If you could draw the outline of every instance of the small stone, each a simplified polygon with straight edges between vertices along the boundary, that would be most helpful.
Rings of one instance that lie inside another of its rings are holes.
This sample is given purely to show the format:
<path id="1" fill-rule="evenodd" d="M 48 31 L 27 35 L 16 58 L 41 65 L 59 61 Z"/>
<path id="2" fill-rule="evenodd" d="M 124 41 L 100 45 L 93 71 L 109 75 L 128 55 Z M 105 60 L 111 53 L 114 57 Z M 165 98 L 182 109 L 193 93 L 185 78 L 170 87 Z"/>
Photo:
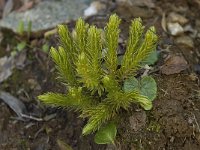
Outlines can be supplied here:
<path id="1" fill-rule="evenodd" d="M 175 139 L 176 138 L 172 136 L 170 139 L 170 142 L 173 143 Z"/>
<path id="2" fill-rule="evenodd" d="M 104 4 L 99 1 L 96 1 L 92 2 L 88 8 L 84 10 L 84 16 L 87 17 L 94 15 L 95 15 L 100 11 L 105 9 L 106 8 L 105 4 Z"/>
<path id="3" fill-rule="evenodd" d="M 180 36 L 182 37 L 177 37 L 175 40 L 176 43 L 178 44 L 182 44 L 187 46 L 191 48 L 194 48 L 194 43 L 191 37 L 187 36 Z"/>
<path id="4" fill-rule="evenodd" d="M 168 21 L 171 22 L 178 23 L 182 25 L 186 24 L 188 21 L 188 19 L 181 15 L 174 12 L 171 12 L 168 16 Z"/>
<path id="5" fill-rule="evenodd" d="M 169 29 L 170 34 L 175 36 L 180 34 L 184 32 L 184 30 L 182 26 L 178 23 L 173 23 L 169 22 L 168 24 L 167 22 L 168 31 Z"/>
<path id="6" fill-rule="evenodd" d="M 0 27 L 7 28 L 12 30 L 16 33 L 19 25 L 19 21 L 23 21 L 24 23 L 24 30 L 27 30 L 27 26 L 29 21 L 33 22 L 32 23 L 32 27 L 31 32 L 36 32 L 45 30 L 56 27 L 59 24 L 69 22 L 69 21 L 78 19 L 78 18 L 83 16 L 83 14 L 84 10 L 88 7 L 88 3 L 92 2 L 92 0 L 43 0 L 34 7 L 24 12 L 18 12 L 14 11 L 8 14 L 5 18 L 1 19 L 0 23 Z"/>
<path id="7" fill-rule="evenodd" d="M 117 3 L 115 11 L 119 16 L 121 15 L 125 18 L 135 17 L 148 18 L 152 17 L 153 13 L 154 15 L 154 10 L 152 9 L 146 9 L 146 7 L 151 8 L 150 6 L 153 6 L 153 2 L 151 5 L 147 4 L 147 3 L 151 2 L 149 0 L 148 2 L 145 0 L 146 2 L 146 4 L 142 2 L 144 2 L 144 0 L 118 0 L 116 2 L 116 5 Z"/>
<path id="8" fill-rule="evenodd" d="M 12 75 L 12 69 L 13 69 L 15 64 L 14 63 L 14 57 L 10 56 L 10 57 L 5 56 L 1 58 L 0 59 L 0 83 L 2 82 Z"/>

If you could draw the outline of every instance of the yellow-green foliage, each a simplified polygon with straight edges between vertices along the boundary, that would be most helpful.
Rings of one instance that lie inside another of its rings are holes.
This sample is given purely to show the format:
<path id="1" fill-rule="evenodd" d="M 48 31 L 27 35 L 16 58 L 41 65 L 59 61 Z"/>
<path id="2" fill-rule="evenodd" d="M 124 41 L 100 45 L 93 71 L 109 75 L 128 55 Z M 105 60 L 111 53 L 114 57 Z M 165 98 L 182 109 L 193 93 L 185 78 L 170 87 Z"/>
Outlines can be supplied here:
<path id="1" fill-rule="evenodd" d="M 82 131 L 84 135 L 94 132 L 99 129 L 101 125 L 111 120 L 118 115 L 120 109 L 122 108 L 126 110 L 130 107 L 131 103 L 137 103 L 146 110 L 152 109 L 152 102 L 145 96 L 141 95 L 138 91 L 124 92 L 122 86 L 124 80 L 137 74 L 137 71 L 140 67 L 141 62 L 145 60 L 151 52 L 155 50 L 158 37 L 156 36 L 154 27 L 150 27 L 144 35 L 144 27 L 140 18 L 134 19 L 130 27 L 130 31 L 126 49 L 121 65 L 118 65 L 117 54 L 119 33 L 120 33 L 119 25 L 121 21 L 118 16 L 114 14 L 110 18 L 105 30 L 99 29 L 94 26 L 90 26 L 81 19 L 78 20 L 74 32 L 70 33 L 67 27 L 63 25 L 58 25 L 58 31 L 60 39 L 60 45 L 58 49 L 52 48 L 50 52 L 52 58 L 56 65 L 59 75 L 59 76 L 69 89 L 65 94 L 51 93 L 47 93 L 39 96 L 39 99 L 44 103 L 58 107 L 68 107 L 80 112 L 82 118 L 88 118 L 88 122 Z"/>

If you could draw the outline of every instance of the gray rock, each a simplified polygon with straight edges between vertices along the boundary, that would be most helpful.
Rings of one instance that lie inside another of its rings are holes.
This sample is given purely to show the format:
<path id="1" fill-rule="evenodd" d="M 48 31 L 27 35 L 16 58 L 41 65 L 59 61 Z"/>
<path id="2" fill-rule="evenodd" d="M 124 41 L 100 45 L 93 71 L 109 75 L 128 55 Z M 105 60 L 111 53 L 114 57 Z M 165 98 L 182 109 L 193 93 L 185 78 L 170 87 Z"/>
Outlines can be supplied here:
<path id="1" fill-rule="evenodd" d="M 33 8 L 24 12 L 13 12 L 11 13 L 0 21 L 0 27 L 7 28 L 12 30 L 16 32 L 19 25 L 19 22 L 22 21 L 24 22 L 24 31 L 25 29 L 26 31 L 28 22 L 31 21 L 32 23 L 32 31 L 35 32 L 42 30 L 46 30 L 47 29 L 52 28 L 61 23 L 68 22 L 71 20 L 74 20 L 82 16 L 84 11 L 89 5 L 93 0 L 45 0 L 43 1 L 42 1 L 37 5 Z"/>

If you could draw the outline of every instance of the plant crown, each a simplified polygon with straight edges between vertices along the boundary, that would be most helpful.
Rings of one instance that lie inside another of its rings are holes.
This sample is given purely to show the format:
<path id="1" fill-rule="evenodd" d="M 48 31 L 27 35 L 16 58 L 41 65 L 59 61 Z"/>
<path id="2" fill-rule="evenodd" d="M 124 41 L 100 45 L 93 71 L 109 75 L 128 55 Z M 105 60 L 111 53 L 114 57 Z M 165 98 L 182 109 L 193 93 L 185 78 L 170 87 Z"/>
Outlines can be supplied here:
<path id="1" fill-rule="evenodd" d="M 113 120 L 119 114 L 121 109 L 128 110 L 132 103 L 137 103 L 144 109 L 149 111 L 152 107 L 152 100 L 146 95 L 136 88 L 129 86 L 133 80 L 137 79 L 133 77 L 137 75 L 137 71 L 141 68 L 141 63 L 153 52 L 155 52 L 158 38 L 155 32 L 155 27 L 150 27 L 144 35 L 144 27 L 140 18 L 137 18 L 132 21 L 130 27 L 129 39 L 127 41 L 125 53 L 119 65 L 118 54 L 117 55 L 118 43 L 120 31 L 119 26 L 121 21 L 116 14 L 110 16 L 109 20 L 104 30 L 97 28 L 96 26 L 87 24 L 80 18 L 76 23 L 75 29 L 71 34 L 65 25 L 58 25 L 58 32 L 60 40 L 60 46 L 56 49 L 52 47 L 50 51 L 51 56 L 56 65 L 56 68 L 59 74 L 59 77 L 68 89 L 65 94 L 49 92 L 38 97 L 44 103 L 57 107 L 69 108 L 80 112 L 80 117 L 89 119 L 81 134 L 86 135 L 99 130 L 102 125 L 106 125 L 108 122 Z"/>

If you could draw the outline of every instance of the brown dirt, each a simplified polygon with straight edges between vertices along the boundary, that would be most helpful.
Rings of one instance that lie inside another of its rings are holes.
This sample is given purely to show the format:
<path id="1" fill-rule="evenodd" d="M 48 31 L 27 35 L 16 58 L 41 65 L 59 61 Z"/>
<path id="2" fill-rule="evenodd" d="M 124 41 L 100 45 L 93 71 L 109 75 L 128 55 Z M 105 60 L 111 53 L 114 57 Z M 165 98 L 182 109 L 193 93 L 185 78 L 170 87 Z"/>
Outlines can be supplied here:
<path id="1" fill-rule="evenodd" d="M 199 122 L 200 124 L 199 115 L 199 111 L 198 107 L 200 103 L 199 99 L 200 99 L 198 91 L 199 88 L 195 82 L 191 80 L 190 76 L 186 75 L 182 75 L 178 75 L 164 76 L 158 76 L 156 77 L 159 89 L 159 93 L 157 98 L 154 102 L 154 107 L 152 111 L 146 113 L 147 117 L 146 121 L 145 126 L 141 127 L 136 131 L 131 128 L 131 122 L 127 120 L 125 121 L 130 123 L 129 125 L 125 124 L 121 126 L 126 128 L 125 132 L 121 131 L 122 138 L 120 138 L 121 142 L 122 149 L 148 149 L 152 150 L 157 149 L 163 149 L 198 150 L 200 146 L 199 143 Z M 128 115 L 134 117 L 136 112 L 133 112 Z M 139 113 L 144 113 L 144 111 L 139 110 Z"/>

